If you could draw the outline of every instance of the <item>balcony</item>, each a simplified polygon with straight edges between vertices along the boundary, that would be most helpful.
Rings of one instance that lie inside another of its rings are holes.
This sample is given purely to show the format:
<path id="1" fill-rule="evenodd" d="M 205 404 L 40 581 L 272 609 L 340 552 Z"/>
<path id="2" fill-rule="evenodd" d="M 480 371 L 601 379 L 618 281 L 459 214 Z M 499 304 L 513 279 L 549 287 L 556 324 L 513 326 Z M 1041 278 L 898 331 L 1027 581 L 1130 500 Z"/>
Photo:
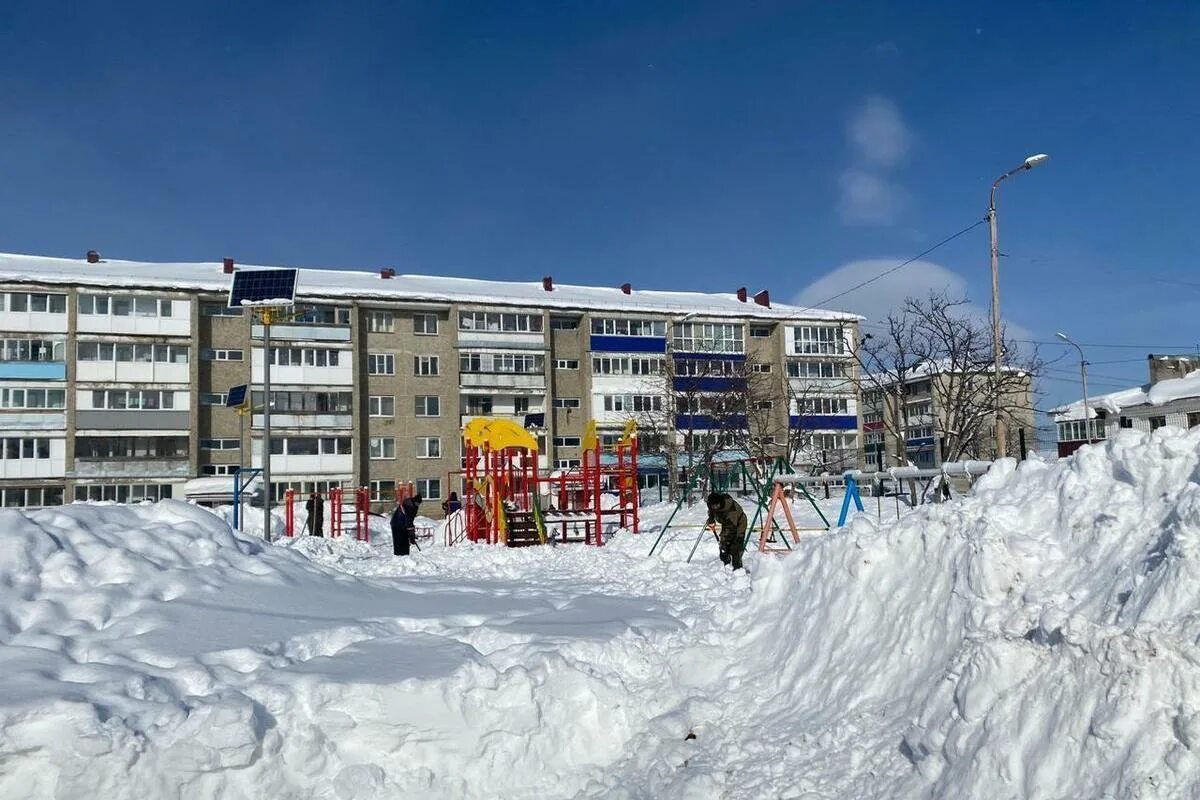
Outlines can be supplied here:
<path id="1" fill-rule="evenodd" d="M 0 413 L 0 429 L 6 432 L 55 430 L 62 431 L 66 429 L 66 414 L 62 411 L 51 411 L 30 410 L 21 412 Z"/>
<path id="2" fill-rule="evenodd" d="M 459 329 L 457 340 L 459 347 L 502 348 L 508 350 L 546 350 L 546 338 L 544 332 L 494 331 L 466 330 Z"/>
<path id="3" fill-rule="evenodd" d="M 466 389 L 475 388 L 502 389 L 524 389 L 544 391 L 546 383 L 545 375 L 541 373 L 496 373 L 460 373 L 460 386 Z"/>
<path id="4" fill-rule="evenodd" d="M 65 439 L 49 439 L 48 458 L 0 458 L 0 479 L 32 479 L 65 477 Z"/>
<path id="5" fill-rule="evenodd" d="M 66 333 L 68 329 L 67 313 L 60 313 L 25 311 L 5 311 L 3 327 L 5 331 L 18 332 L 26 332 L 43 334 L 54 333 Z"/>
<path id="6" fill-rule="evenodd" d="M 312 475 L 352 475 L 354 456 L 349 454 L 337 454 L 335 455 L 275 455 L 271 457 L 272 480 L 278 480 L 287 475 L 307 476 Z M 261 442 L 254 442 L 259 452 L 253 453 L 252 466 L 259 469 L 262 465 Z"/>
<path id="7" fill-rule="evenodd" d="M 352 355 L 347 349 L 339 358 L 340 363 L 337 367 L 323 366 L 291 365 L 273 365 L 271 369 L 272 383 L 277 386 L 292 385 L 315 387 L 334 386 L 351 386 L 353 382 L 353 369 L 350 363 Z M 263 372 L 262 349 L 254 349 L 253 354 L 252 372 L 251 379 L 254 384 L 261 385 L 263 381 Z"/>
<path id="8" fill-rule="evenodd" d="M 82 382 L 170 383 L 178 383 L 187 384 L 191 382 L 190 364 L 160 361 L 156 362 L 143 362 L 81 361 L 76 363 L 76 380 Z"/>
<path id="9" fill-rule="evenodd" d="M 344 414 L 321 414 L 287 413 L 273 412 L 271 416 L 272 428 L 329 429 L 351 429 L 353 424 L 353 415 L 348 413 Z M 252 429 L 259 429 L 263 427 L 263 414 L 254 414 L 252 418 Z"/>
<path id="10" fill-rule="evenodd" d="M 271 326 L 271 332 L 272 340 L 316 341 L 349 342 L 351 338 L 351 330 L 348 326 L 288 324 Z M 262 340 L 264 330 L 262 325 L 252 325 L 251 332 L 252 339 Z"/>
<path id="11" fill-rule="evenodd" d="M 0 363 L 0 379 L 31 380 L 44 380 L 65 381 L 67 376 L 66 363 L 54 361 L 6 361 Z"/>
<path id="12" fill-rule="evenodd" d="M 76 430 L 94 430 L 105 431 L 110 430 L 179 431 L 186 432 L 190 430 L 192 423 L 191 411 L 186 410 L 80 410 L 75 413 Z"/>
<path id="13" fill-rule="evenodd" d="M 190 476 L 188 457 L 172 459 L 117 459 L 75 460 L 75 468 L 71 477 L 82 478 L 186 478 Z"/>
<path id="14" fill-rule="evenodd" d="M 523 412 L 519 414 L 512 413 L 491 412 L 487 413 L 465 413 L 460 416 L 460 425 L 464 426 L 471 420 L 480 417 L 485 417 L 489 419 L 506 420 L 523 427 L 526 414 Z M 540 412 L 528 412 L 531 413 L 542 413 Z"/>
<path id="15" fill-rule="evenodd" d="M 172 316 L 150 316 L 95 314 L 77 314 L 77 333 L 126 334 L 183 337 L 191 337 L 190 301 L 172 301 Z"/>

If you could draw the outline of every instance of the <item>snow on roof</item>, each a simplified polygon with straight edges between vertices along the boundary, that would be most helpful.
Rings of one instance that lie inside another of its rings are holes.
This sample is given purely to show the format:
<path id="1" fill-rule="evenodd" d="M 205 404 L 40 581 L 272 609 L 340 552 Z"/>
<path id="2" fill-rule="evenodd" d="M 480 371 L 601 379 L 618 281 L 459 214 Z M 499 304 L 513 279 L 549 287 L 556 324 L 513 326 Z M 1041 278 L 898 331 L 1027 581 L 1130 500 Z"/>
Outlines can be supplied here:
<path id="1" fill-rule="evenodd" d="M 300 268 L 296 296 L 308 298 L 369 298 L 447 303 L 452 302 L 532 306 L 569 309 L 600 309 L 629 312 L 660 312 L 693 313 L 699 316 L 730 316 L 775 319 L 861 320 L 860 316 L 846 312 L 777 304 L 767 308 L 750 301 L 740 302 L 733 293 L 711 293 L 683 291 L 634 290 L 628 296 L 618 288 L 556 284 L 547 292 L 540 282 L 522 282 L 398 274 L 390 279 L 382 278 L 379 272 Z M 221 262 L 159 263 L 111 260 L 89 263 L 85 260 L 0 253 L 0 281 L 82 285 L 87 286 L 198 290 L 227 293 L 231 281 Z M 279 269 L 275 267 L 238 265 L 237 270 Z"/>
<path id="2" fill-rule="evenodd" d="M 1089 397 L 1091 416 L 1095 418 L 1097 409 L 1102 409 L 1111 414 L 1117 414 L 1124 408 L 1146 405 L 1160 406 L 1176 400 L 1191 398 L 1200 398 L 1200 370 L 1189 373 L 1185 377 L 1163 380 L 1153 385 L 1147 384 L 1095 397 Z M 1049 413 L 1058 421 L 1065 421 L 1083 418 L 1083 400 L 1078 401 L 1051 409 Z"/>

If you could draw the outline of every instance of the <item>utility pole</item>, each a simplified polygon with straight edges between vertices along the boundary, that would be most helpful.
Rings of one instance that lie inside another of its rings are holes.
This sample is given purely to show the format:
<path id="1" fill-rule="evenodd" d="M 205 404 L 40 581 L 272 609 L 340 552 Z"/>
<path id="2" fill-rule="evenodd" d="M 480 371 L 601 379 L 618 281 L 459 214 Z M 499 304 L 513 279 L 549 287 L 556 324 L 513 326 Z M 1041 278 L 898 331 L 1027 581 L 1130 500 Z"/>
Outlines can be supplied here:
<path id="1" fill-rule="evenodd" d="M 996 458 L 1004 457 L 1006 450 L 1006 432 L 1002 424 L 1000 411 L 1001 401 L 1000 392 L 1002 369 L 1002 348 L 999 285 L 999 252 L 996 207 L 996 196 L 1000 183 L 1007 178 L 1019 172 L 1028 170 L 1048 160 L 1049 156 L 1045 154 L 1038 154 L 1029 157 L 1019 166 L 1000 176 L 992 185 L 987 217 L 989 222 L 990 240 L 990 255 L 992 290 L 992 326 L 995 387 L 994 391 L 993 416 Z"/>
<path id="2" fill-rule="evenodd" d="M 1063 332 L 1056 332 L 1057 337 L 1075 347 L 1079 353 L 1080 358 L 1081 378 L 1083 397 L 1084 426 L 1085 440 L 1090 444 L 1093 438 L 1093 430 L 1087 384 L 1087 362 L 1080 345 Z"/>
<path id="3" fill-rule="evenodd" d="M 272 358 L 270 337 L 273 309 L 264 307 L 260 312 L 263 325 L 264 355 L 263 442 L 263 472 L 264 494 L 263 504 L 264 524 L 264 539 L 268 542 L 272 541 L 271 511 L 272 495 L 271 472 L 270 468 L 271 458 L 271 364 Z"/>

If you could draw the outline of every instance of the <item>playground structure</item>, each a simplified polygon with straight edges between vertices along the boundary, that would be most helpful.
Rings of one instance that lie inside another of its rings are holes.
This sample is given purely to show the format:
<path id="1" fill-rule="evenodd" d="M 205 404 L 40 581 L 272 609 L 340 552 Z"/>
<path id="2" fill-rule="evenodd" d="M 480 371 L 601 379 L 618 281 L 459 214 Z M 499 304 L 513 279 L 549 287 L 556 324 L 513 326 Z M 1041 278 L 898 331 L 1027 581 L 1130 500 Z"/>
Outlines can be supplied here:
<path id="1" fill-rule="evenodd" d="M 582 440 L 582 456 L 580 468 L 542 474 L 539 468 L 537 440 L 530 432 L 507 419 L 481 417 L 470 420 L 464 427 L 463 505 L 459 520 L 447 521 L 447 545 L 463 539 L 490 544 L 502 544 L 512 547 L 544 544 L 554 539 L 561 542 L 578 541 L 597 546 L 603 545 L 606 518 L 616 518 L 617 525 L 638 532 L 638 489 L 636 424 L 628 422 L 615 449 L 615 463 L 602 465 L 601 448 L 594 421 L 589 422 Z M 616 495 L 616 503 L 606 509 L 603 499 L 607 490 Z"/>
<path id="2" fill-rule="evenodd" d="M 326 504 L 326 512 L 330 523 L 327 536 L 336 538 L 353 533 L 356 541 L 369 542 L 369 532 L 370 500 L 369 491 L 365 488 L 346 490 L 340 487 L 334 487 L 323 499 Z M 304 503 L 309 499 L 290 488 L 285 491 L 284 501 L 285 523 L 285 535 L 290 538 L 297 535 L 295 520 L 296 505 Z M 309 522 L 305 522 L 304 529 L 299 532 L 311 531 Z"/>

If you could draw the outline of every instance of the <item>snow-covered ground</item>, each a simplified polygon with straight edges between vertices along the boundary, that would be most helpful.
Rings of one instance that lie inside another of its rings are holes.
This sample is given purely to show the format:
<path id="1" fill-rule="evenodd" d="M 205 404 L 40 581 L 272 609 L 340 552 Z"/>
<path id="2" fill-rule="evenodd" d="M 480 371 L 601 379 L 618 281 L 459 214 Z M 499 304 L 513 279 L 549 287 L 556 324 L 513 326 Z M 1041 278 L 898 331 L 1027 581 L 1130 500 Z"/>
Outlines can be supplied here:
<path id="1" fill-rule="evenodd" d="M 1200 786 L 1200 432 L 1163 428 L 1150 435 L 1129 432 L 1056 463 L 1000 464 L 966 498 L 887 519 L 876 521 L 875 505 L 840 532 L 808 536 L 791 556 L 748 555 L 749 575 L 722 569 L 709 536 L 688 564 L 696 530 L 683 528 L 650 558 L 654 534 L 618 534 L 607 547 L 430 547 L 408 559 L 392 558 L 385 524 L 378 520 L 372 544 L 303 538 L 272 545 L 234 534 L 218 515 L 180 502 L 0 512 L 0 797 L 175 798 L 539 798 L 552 797 L 689 798 L 1169 798 L 1197 796 Z M 662 523 L 667 509 L 646 509 L 647 529 Z M 698 506 L 682 514 L 684 525 L 697 525 L 704 513 Z"/>

